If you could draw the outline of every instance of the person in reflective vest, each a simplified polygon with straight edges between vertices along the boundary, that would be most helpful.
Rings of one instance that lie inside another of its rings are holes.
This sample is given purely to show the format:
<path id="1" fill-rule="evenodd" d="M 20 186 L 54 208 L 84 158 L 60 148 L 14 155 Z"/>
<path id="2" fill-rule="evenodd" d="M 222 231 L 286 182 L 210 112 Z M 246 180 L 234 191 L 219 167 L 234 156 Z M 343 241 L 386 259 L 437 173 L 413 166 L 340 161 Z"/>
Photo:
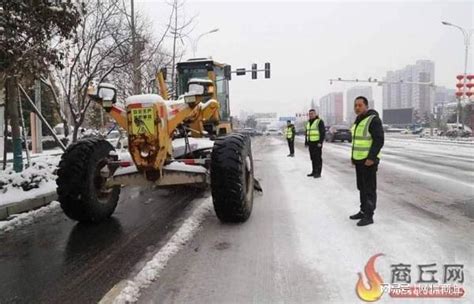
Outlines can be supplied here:
<path id="1" fill-rule="evenodd" d="M 364 226 L 374 223 L 373 218 L 377 200 L 376 189 L 376 176 L 381 154 L 380 152 L 384 144 L 384 132 L 381 119 L 376 111 L 368 108 L 368 100 L 363 96 L 358 96 L 354 102 L 354 109 L 357 116 L 351 130 L 352 134 L 352 140 L 351 159 L 356 169 L 356 173 L 357 187 L 359 191 L 360 205 L 360 211 L 349 218 L 358 221 L 357 226 Z"/>
<path id="2" fill-rule="evenodd" d="M 312 164 L 312 172 L 306 176 L 311 177 L 317 178 L 321 177 L 322 165 L 322 148 L 325 137 L 325 128 L 323 120 L 319 118 L 314 109 L 310 109 L 308 115 L 309 115 L 309 119 L 305 127 L 305 146 L 308 147 Z"/>
<path id="3" fill-rule="evenodd" d="M 285 131 L 285 136 L 287 140 L 290 154 L 289 152 L 288 158 L 289 157 L 294 157 L 294 147 L 295 131 L 295 127 L 291 122 L 289 119 L 287 122 L 287 125 Z"/>

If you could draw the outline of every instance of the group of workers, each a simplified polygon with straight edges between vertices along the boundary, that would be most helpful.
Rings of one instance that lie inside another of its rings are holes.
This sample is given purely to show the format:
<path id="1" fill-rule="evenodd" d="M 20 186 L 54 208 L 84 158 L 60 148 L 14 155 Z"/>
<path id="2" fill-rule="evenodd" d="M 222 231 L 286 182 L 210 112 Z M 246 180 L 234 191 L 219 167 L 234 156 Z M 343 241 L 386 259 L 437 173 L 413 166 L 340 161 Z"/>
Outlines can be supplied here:
<path id="1" fill-rule="evenodd" d="M 363 96 L 359 96 L 354 101 L 354 110 L 357 116 L 351 129 L 352 139 L 351 159 L 353 166 L 355 166 L 357 186 L 360 196 L 360 210 L 355 214 L 348 217 L 353 220 L 358 220 L 357 226 L 366 226 L 374 223 L 373 218 L 376 207 L 377 195 L 376 175 L 380 159 L 380 151 L 384 144 L 384 132 L 381 119 L 376 111 L 369 108 L 367 98 Z M 308 114 L 309 118 L 305 126 L 305 147 L 308 148 L 312 165 L 312 171 L 306 176 L 320 179 L 322 170 L 322 150 L 325 137 L 325 130 L 324 121 L 319 117 L 314 109 L 310 109 Z M 289 157 L 294 157 L 295 126 L 288 120 L 285 135 L 287 139 L 290 152 Z"/>

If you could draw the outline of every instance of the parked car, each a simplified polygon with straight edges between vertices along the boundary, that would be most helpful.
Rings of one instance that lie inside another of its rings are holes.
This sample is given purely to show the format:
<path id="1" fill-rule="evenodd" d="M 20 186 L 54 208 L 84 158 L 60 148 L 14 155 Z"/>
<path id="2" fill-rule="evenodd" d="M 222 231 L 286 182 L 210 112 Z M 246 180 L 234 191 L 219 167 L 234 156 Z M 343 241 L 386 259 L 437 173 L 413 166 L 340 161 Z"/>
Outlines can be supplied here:
<path id="1" fill-rule="evenodd" d="M 447 133 L 443 134 L 448 137 L 454 137 L 452 138 L 459 137 L 469 137 L 471 136 L 471 132 L 467 130 L 461 129 L 452 129 L 445 132 Z"/>
<path id="2" fill-rule="evenodd" d="M 113 130 L 106 136 L 106 140 L 111 143 L 113 147 L 118 148 L 124 148 L 128 147 L 128 139 L 124 131 L 122 132 L 118 130 Z"/>
<path id="3" fill-rule="evenodd" d="M 239 133 L 243 134 L 248 135 L 253 137 L 254 136 L 257 134 L 256 130 L 252 128 L 245 128 Z"/>
<path id="4" fill-rule="evenodd" d="M 334 141 L 339 140 L 342 142 L 346 141 L 351 142 L 352 140 L 351 130 L 346 126 L 341 125 L 338 125 L 334 126 L 330 126 L 328 130 L 326 132 L 326 141 L 331 142 L 336 142 Z"/>
<path id="5" fill-rule="evenodd" d="M 273 128 L 269 128 L 269 130 L 268 128 L 265 134 L 268 136 L 269 135 L 283 135 L 283 132 L 281 130 Z"/>

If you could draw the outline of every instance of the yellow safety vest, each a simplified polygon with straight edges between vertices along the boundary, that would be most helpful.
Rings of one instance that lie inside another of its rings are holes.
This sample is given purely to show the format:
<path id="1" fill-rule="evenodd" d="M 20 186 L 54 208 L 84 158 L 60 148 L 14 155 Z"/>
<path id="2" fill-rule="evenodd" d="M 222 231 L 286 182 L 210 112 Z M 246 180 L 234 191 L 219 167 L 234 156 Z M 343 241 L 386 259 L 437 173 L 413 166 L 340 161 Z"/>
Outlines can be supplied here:
<path id="1" fill-rule="evenodd" d="M 309 121 L 306 124 L 306 132 L 307 138 L 309 142 L 314 142 L 319 141 L 320 137 L 319 129 L 319 125 L 320 119 L 316 119 L 311 125 Z"/>
<path id="2" fill-rule="evenodd" d="M 286 138 L 288 139 L 292 139 L 293 137 L 293 128 L 291 127 L 287 127 L 286 130 Z"/>
<path id="3" fill-rule="evenodd" d="M 375 115 L 370 115 L 361 121 L 360 121 L 358 125 L 354 124 L 351 129 L 352 135 L 352 159 L 357 160 L 363 160 L 367 158 L 373 141 L 372 137 L 369 131 L 369 127 Z M 380 158 L 380 152 L 376 157 Z"/>

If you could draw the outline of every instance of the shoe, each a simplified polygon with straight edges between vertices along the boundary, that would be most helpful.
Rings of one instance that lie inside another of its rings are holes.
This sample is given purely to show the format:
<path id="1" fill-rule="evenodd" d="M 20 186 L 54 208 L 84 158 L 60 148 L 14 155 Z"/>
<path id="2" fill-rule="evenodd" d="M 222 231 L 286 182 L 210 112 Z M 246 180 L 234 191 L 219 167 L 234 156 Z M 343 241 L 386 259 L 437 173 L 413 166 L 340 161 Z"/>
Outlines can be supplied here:
<path id="1" fill-rule="evenodd" d="M 357 226 L 366 226 L 374 223 L 373 219 L 370 217 L 365 217 L 362 219 L 358 222 L 357 221 Z"/>
<path id="2" fill-rule="evenodd" d="M 290 157 L 294 157 L 294 154 L 291 154 Z"/>
<path id="3" fill-rule="evenodd" d="M 322 176 L 319 174 L 314 174 L 313 177 L 315 178 L 319 178 Z"/>
<path id="4" fill-rule="evenodd" d="M 357 212 L 359 213 L 350 216 L 349 218 L 352 220 L 359 220 L 363 218 L 364 218 L 364 214 L 361 212 Z"/>
<path id="5" fill-rule="evenodd" d="M 287 157 L 291 157 L 293 155 L 289 154 L 288 153 Z"/>
<path id="6" fill-rule="evenodd" d="M 311 174 L 307 174 L 307 177 L 314 177 L 314 173 L 309 173 Z"/>

